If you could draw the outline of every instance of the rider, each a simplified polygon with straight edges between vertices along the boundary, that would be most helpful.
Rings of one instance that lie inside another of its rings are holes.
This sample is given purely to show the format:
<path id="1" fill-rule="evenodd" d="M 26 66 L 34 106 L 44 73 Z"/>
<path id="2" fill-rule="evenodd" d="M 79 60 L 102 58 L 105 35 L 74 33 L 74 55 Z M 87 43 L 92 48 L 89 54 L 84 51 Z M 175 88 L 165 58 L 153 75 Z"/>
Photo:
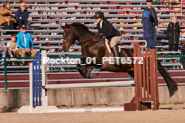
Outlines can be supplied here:
<path id="1" fill-rule="evenodd" d="M 100 37 L 106 37 L 110 42 L 110 46 L 113 53 L 113 57 L 119 57 L 118 43 L 121 41 L 121 35 L 119 31 L 113 27 L 113 25 L 108 21 L 104 18 L 104 13 L 100 11 L 98 11 L 98 13 L 97 11 L 93 17 L 95 19 L 96 19 L 97 24 L 98 34 Z M 116 61 L 116 65 L 119 66 L 120 64 L 121 63 L 117 63 Z"/>

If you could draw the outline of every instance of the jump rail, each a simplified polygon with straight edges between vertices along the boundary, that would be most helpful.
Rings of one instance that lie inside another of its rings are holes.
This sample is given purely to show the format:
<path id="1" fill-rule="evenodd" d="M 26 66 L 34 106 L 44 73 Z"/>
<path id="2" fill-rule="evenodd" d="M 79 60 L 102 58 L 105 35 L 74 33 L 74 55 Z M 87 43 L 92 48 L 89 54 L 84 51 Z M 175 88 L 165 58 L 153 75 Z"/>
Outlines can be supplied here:
<path id="1" fill-rule="evenodd" d="M 117 86 L 128 85 L 134 84 L 136 80 L 137 82 L 135 88 L 135 96 L 131 102 L 132 103 L 128 103 L 124 104 L 124 108 L 115 109 L 113 108 L 102 110 L 103 112 L 106 111 L 120 111 L 127 110 L 125 111 L 136 110 L 142 110 L 146 109 L 151 108 L 151 103 L 144 103 L 142 102 L 149 101 L 153 101 L 154 103 L 154 108 L 156 111 L 159 107 L 158 87 L 157 78 L 157 51 L 154 49 L 150 50 L 150 53 L 146 52 L 147 53 L 141 53 L 139 44 L 138 43 L 134 43 L 134 57 L 143 57 L 143 64 L 134 64 L 134 81 L 126 81 L 104 82 L 88 83 L 70 84 L 47 84 L 46 65 L 47 67 L 46 63 L 41 65 L 39 61 L 35 60 L 31 63 L 30 64 L 30 106 L 26 106 L 20 107 L 22 108 L 18 110 L 18 113 L 41 113 L 62 112 L 86 112 L 86 109 L 76 110 L 67 110 L 57 109 L 56 106 L 48 106 L 48 104 L 47 89 L 68 88 L 89 87 L 94 87 L 113 86 Z M 46 51 L 42 51 L 42 58 L 47 56 Z M 94 111 L 102 111 L 99 109 L 93 109 L 88 112 Z M 42 69 L 42 84 L 41 81 L 41 76 L 40 72 Z M 38 69 L 37 68 L 40 64 L 42 68 Z"/>

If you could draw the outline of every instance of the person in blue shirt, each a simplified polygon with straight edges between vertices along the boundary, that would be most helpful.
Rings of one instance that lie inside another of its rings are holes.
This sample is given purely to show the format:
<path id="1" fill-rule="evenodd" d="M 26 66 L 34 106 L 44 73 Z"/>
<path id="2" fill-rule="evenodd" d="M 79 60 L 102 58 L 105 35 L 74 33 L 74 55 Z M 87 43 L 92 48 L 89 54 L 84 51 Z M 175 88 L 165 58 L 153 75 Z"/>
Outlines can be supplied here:
<path id="1" fill-rule="evenodd" d="M 153 27 L 151 21 L 150 22 L 151 12 L 148 10 L 144 10 L 143 13 L 142 21 L 143 25 L 143 38 L 146 39 L 147 43 L 147 48 L 150 49 L 152 48 L 153 44 L 153 38 L 154 36 L 153 31 Z"/>
<path id="2" fill-rule="evenodd" d="M 28 22 L 29 13 L 27 9 L 26 10 L 26 6 L 25 3 L 21 3 L 20 8 L 21 9 L 18 9 L 15 15 L 15 18 L 18 24 L 20 30 L 21 25 L 23 24 L 27 24 Z"/>
<path id="3" fill-rule="evenodd" d="M 26 55 L 26 53 L 30 53 L 31 55 L 31 57 L 35 57 L 37 53 L 38 52 L 34 49 L 33 48 L 33 41 L 31 35 L 31 34 L 26 31 L 26 26 L 24 23 L 21 27 L 20 31 L 21 30 L 16 36 L 17 40 L 16 44 L 17 42 L 18 51 L 21 52 L 21 57 L 25 57 Z M 21 63 L 24 64 L 24 63 L 25 62 Z"/>

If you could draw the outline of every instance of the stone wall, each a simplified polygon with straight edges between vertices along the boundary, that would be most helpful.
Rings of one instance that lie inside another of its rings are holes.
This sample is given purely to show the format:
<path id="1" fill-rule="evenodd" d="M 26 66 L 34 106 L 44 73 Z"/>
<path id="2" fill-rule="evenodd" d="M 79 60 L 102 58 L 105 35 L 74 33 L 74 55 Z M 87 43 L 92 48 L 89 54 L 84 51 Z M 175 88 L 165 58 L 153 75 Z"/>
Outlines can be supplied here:
<path id="1" fill-rule="evenodd" d="M 121 105 L 124 103 L 128 103 L 133 98 L 135 94 L 135 90 L 134 87 L 97 87 L 95 88 L 82 88 L 62 89 L 49 89 L 48 92 L 48 101 L 49 105 L 84 105 L 88 104 L 97 105 L 102 104 L 115 105 Z M 19 90 L 15 89 L 13 90 L 0 90 L 0 108 L 7 107 L 13 108 L 18 107 L 20 107 L 24 105 L 29 105 L 29 90 L 27 89 L 21 89 Z M 170 98 L 168 90 L 166 86 L 159 86 L 159 100 L 161 104 L 178 103 L 180 103 L 185 102 L 185 86 L 178 86 L 178 90 L 175 94 L 175 95 Z"/>

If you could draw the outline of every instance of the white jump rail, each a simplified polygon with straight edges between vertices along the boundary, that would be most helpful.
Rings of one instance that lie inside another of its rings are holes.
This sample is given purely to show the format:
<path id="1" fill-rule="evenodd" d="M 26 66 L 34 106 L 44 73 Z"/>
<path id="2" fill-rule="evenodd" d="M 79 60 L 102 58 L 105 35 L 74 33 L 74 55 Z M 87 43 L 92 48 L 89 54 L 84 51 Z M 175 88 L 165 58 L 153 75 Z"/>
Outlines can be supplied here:
<path id="1" fill-rule="evenodd" d="M 77 113 L 92 112 L 111 112 L 116 111 L 116 112 L 120 111 L 124 111 L 124 110 L 123 106 L 122 108 L 90 108 L 76 109 L 59 109 L 55 110 L 54 109 L 52 110 L 47 111 L 50 113 L 68 113 L 73 112 Z"/>
<path id="2" fill-rule="evenodd" d="M 119 86 L 128 85 L 135 84 L 135 81 L 117 81 L 113 82 L 102 82 L 88 83 L 84 83 L 70 84 L 50 84 L 45 86 L 46 89 L 52 89 L 67 88 L 78 88 L 82 87 L 80 88 L 91 87 L 98 87 L 113 86 Z"/>

